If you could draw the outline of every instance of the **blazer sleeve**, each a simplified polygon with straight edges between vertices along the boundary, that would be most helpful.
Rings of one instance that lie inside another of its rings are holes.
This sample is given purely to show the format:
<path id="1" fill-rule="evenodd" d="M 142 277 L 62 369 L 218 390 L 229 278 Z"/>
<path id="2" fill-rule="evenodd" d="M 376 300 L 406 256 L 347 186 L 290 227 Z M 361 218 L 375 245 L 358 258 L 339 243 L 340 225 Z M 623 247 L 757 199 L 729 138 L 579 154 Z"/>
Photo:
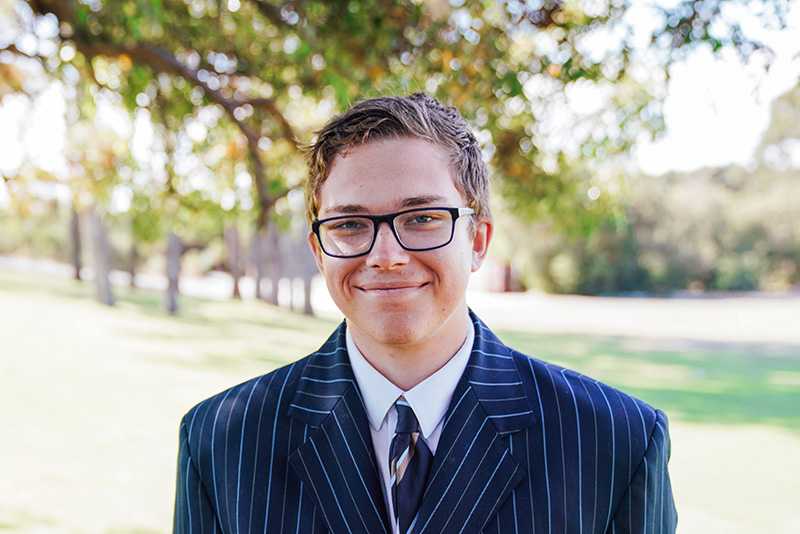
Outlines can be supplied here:
<path id="1" fill-rule="evenodd" d="M 670 456 L 670 442 L 667 416 L 656 408 L 656 416 L 644 456 L 632 478 L 626 493 L 621 500 L 607 532 L 611 534 L 625 533 L 638 534 L 675 534 L 678 517 L 674 502 L 668 469 L 668 463 Z"/>
<path id="2" fill-rule="evenodd" d="M 173 527 L 173 534 L 203 534 L 221 531 L 218 527 L 218 521 L 210 498 L 196 465 L 196 460 L 192 456 L 189 445 L 187 426 L 183 420 L 180 426 L 180 431 L 175 503 Z"/>

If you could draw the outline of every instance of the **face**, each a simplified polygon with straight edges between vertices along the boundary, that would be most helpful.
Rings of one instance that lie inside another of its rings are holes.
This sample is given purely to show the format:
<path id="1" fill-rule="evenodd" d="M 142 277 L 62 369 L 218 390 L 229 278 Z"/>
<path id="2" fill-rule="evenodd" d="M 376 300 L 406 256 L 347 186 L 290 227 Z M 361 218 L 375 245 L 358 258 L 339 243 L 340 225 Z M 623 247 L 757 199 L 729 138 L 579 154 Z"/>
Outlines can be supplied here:
<path id="1" fill-rule="evenodd" d="M 332 298 L 345 316 L 352 331 L 383 345 L 415 345 L 448 333 L 454 328 L 463 327 L 467 312 L 465 293 L 469 275 L 481 265 L 491 237 L 491 222 L 478 220 L 471 227 L 469 217 L 457 218 L 453 240 L 445 247 L 428 251 L 406 251 L 398 243 L 388 225 L 381 224 L 372 250 L 365 256 L 344 259 L 329 257 L 323 253 L 313 233 L 309 235 L 309 242 Z M 355 147 L 335 159 L 328 177 L 320 191 L 318 219 L 345 214 L 384 214 L 414 207 L 466 207 L 466 201 L 456 188 L 446 151 L 440 147 L 420 139 L 402 138 L 378 141 Z"/>

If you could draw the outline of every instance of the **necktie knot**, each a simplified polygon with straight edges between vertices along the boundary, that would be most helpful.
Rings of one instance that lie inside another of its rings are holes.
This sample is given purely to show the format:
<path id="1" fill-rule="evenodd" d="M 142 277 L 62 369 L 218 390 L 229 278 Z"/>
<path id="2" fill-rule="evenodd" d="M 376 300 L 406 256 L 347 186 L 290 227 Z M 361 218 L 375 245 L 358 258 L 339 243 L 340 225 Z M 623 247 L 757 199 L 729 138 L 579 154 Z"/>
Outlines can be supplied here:
<path id="1" fill-rule="evenodd" d="M 397 411 L 398 419 L 395 431 L 397 433 L 412 433 L 420 431 L 420 426 L 418 420 L 411 407 L 404 400 L 397 400 L 395 406 Z"/>

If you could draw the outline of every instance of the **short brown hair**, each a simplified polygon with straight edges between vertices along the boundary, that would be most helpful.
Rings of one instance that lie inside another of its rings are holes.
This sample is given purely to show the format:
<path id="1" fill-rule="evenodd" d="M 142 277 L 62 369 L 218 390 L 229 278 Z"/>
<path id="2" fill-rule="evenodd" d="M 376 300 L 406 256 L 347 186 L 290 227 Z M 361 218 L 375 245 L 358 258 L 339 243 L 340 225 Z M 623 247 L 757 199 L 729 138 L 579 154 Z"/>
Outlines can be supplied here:
<path id="1" fill-rule="evenodd" d="M 450 154 L 450 161 L 456 176 L 455 184 L 475 213 L 475 220 L 490 219 L 488 169 L 483 160 L 478 142 L 465 120 L 454 107 L 446 106 L 427 94 L 416 93 L 409 96 L 389 96 L 363 100 L 330 121 L 319 131 L 316 141 L 308 147 L 309 174 L 305 187 L 306 215 L 310 223 L 318 215 L 320 189 L 330 173 L 331 166 L 336 156 L 355 146 L 382 139 L 408 137 L 420 138 L 443 147 Z"/>

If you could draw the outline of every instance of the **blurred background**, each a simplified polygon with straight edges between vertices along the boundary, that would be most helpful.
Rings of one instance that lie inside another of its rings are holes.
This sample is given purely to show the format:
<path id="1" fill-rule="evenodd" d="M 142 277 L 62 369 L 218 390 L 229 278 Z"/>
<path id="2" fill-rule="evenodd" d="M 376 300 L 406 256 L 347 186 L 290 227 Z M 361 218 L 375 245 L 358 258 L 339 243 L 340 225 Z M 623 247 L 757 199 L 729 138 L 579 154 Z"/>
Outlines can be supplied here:
<path id="1" fill-rule="evenodd" d="M 302 184 L 305 175 L 304 148 L 328 119 L 363 97 L 424 91 L 459 109 L 475 130 L 491 170 L 496 231 L 489 260 L 472 280 L 467 302 L 509 345 L 608 382 L 667 411 L 672 433 L 671 473 L 682 533 L 800 533 L 800 136 L 800 5 L 784 0 L 308 1 L 248 0 L 0 0 L 0 525 L 0 532 L 170 532 L 179 419 L 193 404 L 225 388 L 295 360 L 317 348 L 340 319 L 307 250 Z"/>

